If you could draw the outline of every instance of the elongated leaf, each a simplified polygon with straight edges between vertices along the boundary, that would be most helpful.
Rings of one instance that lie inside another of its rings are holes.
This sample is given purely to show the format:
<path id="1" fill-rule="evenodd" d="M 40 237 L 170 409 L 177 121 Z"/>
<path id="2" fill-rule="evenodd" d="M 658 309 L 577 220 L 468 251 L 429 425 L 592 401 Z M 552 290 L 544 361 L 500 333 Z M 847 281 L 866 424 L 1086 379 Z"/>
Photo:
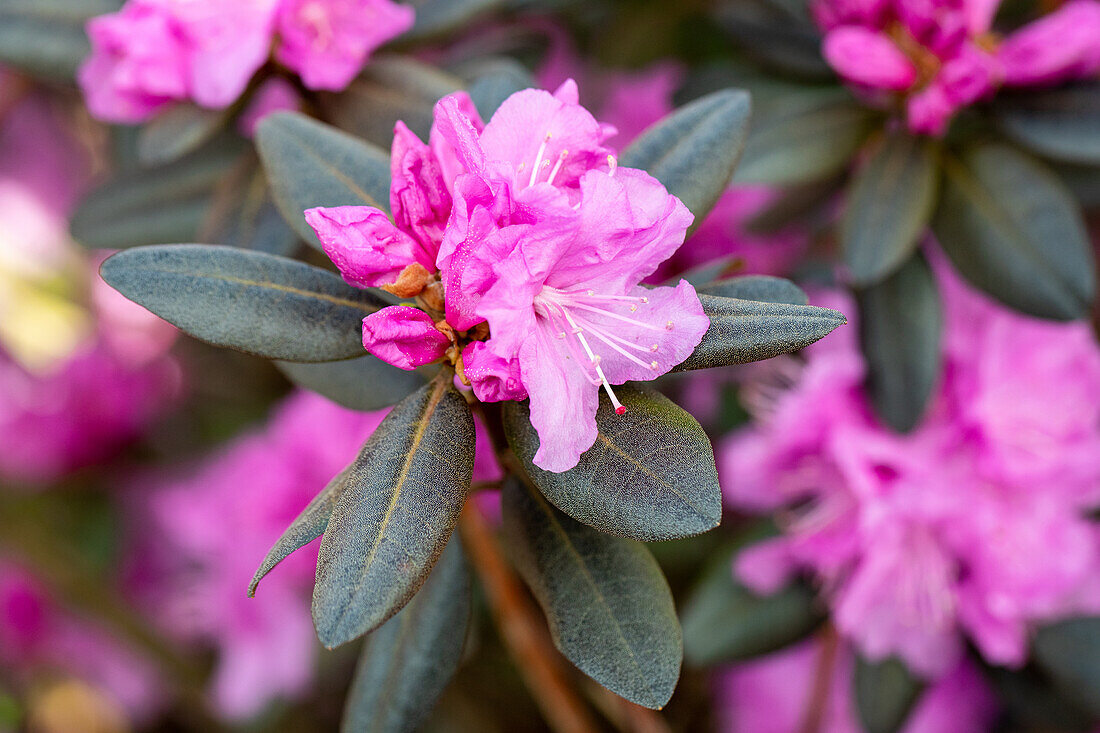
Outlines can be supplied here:
<path id="1" fill-rule="evenodd" d="M 128 169 L 91 191 L 78 207 L 71 220 L 71 231 L 76 240 L 89 247 L 119 249 L 148 244 L 163 244 L 194 240 L 202 222 L 209 212 L 212 198 L 219 183 L 238 165 L 246 149 L 243 142 L 226 137 L 220 137 L 196 152 L 170 164 L 151 168 Z"/>
<path id="2" fill-rule="evenodd" d="M 779 4 L 765 0 L 741 0 L 733 3 L 724 3 L 716 14 L 716 19 L 721 26 L 734 40 L 739 48 L 763 65 L 780 72 L 812 79 L 829 79 L 834 73 L 821 56 L 821 36 L 806 14 L 804 5 L 795 12 L 790 12 Z"/>
<path id="3" fill-rule="evenodd" d="M 355 463 L 338 473 L 306 507 L 284 532 L 265 557 L 249 585 L 248 596 L 254 598 L 259 582 L 284 559 L 297 550 L 321 536 L 326 528 L 335 505 L 345 489 L 348 477 Z"/>
<path id="4" fill-rule="evenodd" d="M 711 320 L 711 326 L 692 355 L 673 370 L 680 371 L 717 367 L 756 361 L 799 350 L 820 339 L 847 322 L 844 315 L 835 310 L 806 305 L 767 303 L 699 294 L 704 311 Z"/>
<path id="5" fill-rule="evenodd" d="M 0 62 L 32 74 L 67 81 L 72 80 L 80 63 L 90 54 L 90 46 L 85 31 L 85 23 L 94 16 L 117 11 L 122 4 L 122 0 L 0 0 Z"/>
<path id="6" fill-rule="evenodd" d="M 960 161 L 947 159 L 945 192 L 933 224 L 936 236 L 959 271 L 975 285 L 1013 309 L 1044 318 L 1066 321 L 1084 316 L 1095 294 L 1095 270 L 1092 252 L 1079 209 L 1067 190 L 1044 165 L 1006 145 L 984 144 L 966 149 Z"/>
<path id="7" fill-rule="evenodd" d="M 996 691 L 999 703 L 1003 706 L 1008 730 L 1034 730 L 1071 731 L 1079 733 L 1095 730 L 1096 718 L 1060 694 L 1041 673 L 1034 669 L 1014 670 L 991 666 L 983 670 Z"/>
<path id="8" fill-rule="evenodd" d="M 214 192 L 207 215 L 199 228 L 198 240 L 206 243 L 227 245 L 290 257 L 298 249 L 301 241 L 280 214 L 272 198 L 264 172 L 255 153 L 243 157 L 233 170 L 220 181 Z"/>
<path id="9" fill-rule="evenodd" d="M 361 319 L 386 304 L 367 292 L 347 285 L 338 275 L 294 260 L 230 247 L 203 245 L 160 245 L 127 250 L 110 257 L 101 267 L 101 276 L 118 291 L 184 331 L 204 341 L 273 359 L 296 361 L 329 361 L 361 355 Z"/>
<path id="10" fill-rule="evenodd" d="M 938 175 L 938 161 L 932 144 L 926 139 L 899 132 L 886 136 L 870 158 L 855 176 L 848 191 L 845 211 L 840 226 L 840 240 L 853 282 L 858 286 L 874 285 L 899 268 L 916 248 L 919 238 L 928 224 L 934 208 Z"/>
<path id="11" fill-rule="evenodd" d="M 644 169 L 663 183 L 670 193 L 680 198 L 695 217 L 694 227 L 700 223 L 726 188 L 744 148 L 748 132 L 751 104 L 749 94 L 739 90 L 723 90 L 695 100 L 646 130 L 621 154 L 620 164 L 627 167 Z"/>
<path id="12" fill-rule="evenodd" d="M 899 659 L 891 658 L 875 664 L 857 656 L 853 680 L 853 686 L 858 714 L 867 733 L 895 733 L 902 729 L 912 709 L 924 688 L 922 681 L 915 677 Z"/>
<path id="13" fill-rule="evenodd" d="M 604 534 L 572 520 L 554 508 L 537 491 L 513 479 L 505 484 L 503 499 L 505 537 L 519 571 L 536 596 L 546 616 L 555 645 L 576 666 L 607 689 L 639 705 L 659 709 L 670 699 L 678 679 L 682 657 L 682 638 L 670 590 L 658 566 L 642 543 Z"/>
<path id="14" fill-rule="evenodd" d="M 694 418 L 658 392 L 626 386 L 615 389 L 627 412 L 619 416 L 603 394 L 596 417 L 598 432 L 595 445 L 582 455 L 576 467 L 560 474 L 542 470 L 530 462 L 539 446 L 538 436 L 530 422 L 528 404 L 509 402 L 504 405 L 505 428 L 510 445 L 543 495 L 566 514 L 601 531 L 644 541 L 664 540 L 695 535 L 717 527 L 721 518 L 721 496 L 713 453 L 708 437 Z"/>
<path id="15" fill-rule="evenodd" d="M 460 663 L 471 608 L 470 580 L 459 538 L 455 534 L 447 545 L 420 592 L 403 609 L 368 638 L 347 698 L 341 730 L 347 733 L 406 733 L 415 730 L 427 716 Z"/>
<path id="16" fill-rule="evenodd" d="M 450 31 L 466 25 L 478 17 L 504 5 L 504 0 L 414 0 L 410 3 L 416 10 L 416 19 L 413 28 L 401 37 L 401 41 L 419 41 L 444 35 Z"/>
<path id="17" fill-rule="evenodd" d="M 268 177 L 276 204 L 288 223 L 306 242 L 321 250 L 320 242 L 303 217 L 304 210 L 318 206 L 366 205 L 388 211 L 390 175 L 389 155 L 386 151 L 322 123 L 295 112 L 279 112 L 265 117 L 258 126 L 255 140 Z"/>
<path id="18" fill-rule="evenodd" d="M 724 298 L 731 298 L 772 303 L 804 306 L 808 304 L 808 298 L 805 292 L 791 281 L 781 278 L 764 275 L 744 275 L 715 281 L 697 288 L 697 293 Z"/>
<path id="19" fill-rule="evenodd" d="M 923 257 L 917 254 L 896 273 L 883 282 L 859 293 L 861 346 L 868 363 L 868 388 L 877 413 L 886 424 L 900 432 L 906 432 L 918 425 L 939 375 L 941 360 L 942 309 L 934 277 Z"/>
<path id="20" fill-rule="evenodd" d="M 813 591 L 798 582 L 770 596 L 757 596 L 733 579 L 732 550 L 721 554 L 704 574 L 684 605 L 681 616 L 683 625 L 685 657 L 693 665 L 706 666 L 741 661 L 773 652 L 806 637 L 819 625 L 822 617 L 815 604 Z"/>
<path id="21" fill-rule="evenodd" d="M 869 129 L 871 117 L 869 112 L 857 104 L 846 94 L 830 90 L 808 89 L 785 95 L 757 104 L 753 123 L 742 160 L 734 176 L 734 183 L 760 183 L 784 185 L 822 180 L 844 169 L 861 145 Z"/>
<path id="22" fill-rule="evenodd" d="M 288 362 L 275 362 L 279 370 L 297 385 L 318 393 L 347 408 L 362 411 L 370 411 L 393 405 L 414 390 L 423 385 L 424 379 L 418 372 L 402 370 L 385 363 L 370 354 L 359 358 L 315 364 Z"/>
<path id="23" fill-rule="evenodd" d="M 475 64 L 465 66 L 461 73 L 468 81 L 467 90 L 484 120 L 489 120 L 500 104 L 512 94 L 521 90 L 538 86 L 531 74 L 524 66 L 511 59 L 498 57 L 479 61 Z"/>
<path id="24" fill-rule="evenodd" d="M 211 110 L 188 104 L 181 104 L 170 108 L 159 115 L 141 129 L 138 140 L 138 153 L 142 162 L 148 164 L 161 164 L 171 162 L 197 149 L 212 138 L 228 121 L 225 110 Z"/>
<path id="25" fill-rule="evenodd" d="M 1093 80 L 1051 90 L 1029 90 L 1025 93 L 999 95 L 994 111 L 1000 125 L 1012 138 L 1041 155 L 1065 162 L 1100 165 L 1100 81 Z"/>
<path id="26" fill-rule="evenodd" d="M 1093 716 L 1100 717 L 1100 615 L 1066 620 L 1041 628 L 1035 637 L 1033 647 L 1035 659 L 1056 685 L 1059 691 Z"/>
<path id="27" fill-rule="evenodd" d="M 349 476 L 347 485 L 334 510 L 322 540 L 313 599 L 313 617 L 321 642 L 331 648 L 374 630 L 399 611 L 420 588 L 451 535 L 468 493 L 474 457 L 474 426 L 468 404 L 447 378 L 441 377 L 412 394 L 393 409 L 365 445 Z"/>

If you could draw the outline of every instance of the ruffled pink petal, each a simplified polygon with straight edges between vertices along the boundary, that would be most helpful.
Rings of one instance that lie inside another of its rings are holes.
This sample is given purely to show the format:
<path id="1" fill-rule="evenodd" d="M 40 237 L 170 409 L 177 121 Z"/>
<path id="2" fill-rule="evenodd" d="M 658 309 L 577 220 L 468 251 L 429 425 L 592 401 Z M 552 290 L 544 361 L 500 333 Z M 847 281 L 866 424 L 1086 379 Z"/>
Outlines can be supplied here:
<path id="1" fill-rule="evenodd" d="M 390 204 L 395 224 L 418 241 L 434 262 L 452 209 L 452 197 L 446 186 L 439 164 L 430 148 L 408 129 L 404 123 L 399 121 L 395 127 L 391 156 L 391 177 Z"/>
<path id="2" fill-rule="evenodd" d="M 436 328 L 434 322 L 428 314 L 416 308 L 405 306 L 389 306 L 363 318 L 363 345 L 371 353 L 386 362 L 405 370 L 411 370 L 442 358 L 450 345 L 450 339 Z"/>
<path id="3" fill-rule="evenodd" d="M 325 252 L 337 267 L 347 282 L 358 287 L 377 287 L 395 282 L 401 271 L 410 264 L 419 263 L 430 271 L 434 270 L 434 261 L 415 240 L 392 224 L 384 212 L 373 207 L 357 206 L 317 207 L 303 212 L 307 223 L 313 228 L 321 242 Z"/>
<path id="4" fill-rule="evenodd" d="M 917 79 L 918 73 L 914 65 L 889 37 L 880 32 L 854 26 L 843 26 L 828 32 L 823 43 L 823 54 L 830 65 L 849 82 L 874 89 L 901 91 L 910 88 Z"/>
<path id="5" fill-rule="evenodd" d="M 998 58 L 1003 65 L 1006 83 L 1013 86 L 1048 85 L 1095 74 L 1100 68 L 1100 5 L 1096 0 L 1072 0 L 1051 14 L 1022 28 L 1008 37 L 998 49 Z"/>
<path id="6" fill-rule="evenodd" d="M 474 104 L 466 92 L 459 91 L 446 96 L 437 102 L 433 112 L 434 118 L 429 138 L 429 144 L 438 162 L 445 183 L 451 190 L 455 180 L 460 174 L 468 172 L 482 173 L 485 169 L 486 159 L 479 140 L 479 136 L 484 126 Z"/>
<path id="7" fill-rule="evenodd" d="M 509 400 L 523 400 L 529 396 L 523 385 L 518 360 L 500 356 L 485 342 L 475 342 L 463 351 L 463 364 L 466 377 L 470 380 L 474 394 L 481 402 L 495 402 Z"/>
<path id="8" fill-rule="evenodd" d="M 275 55 L 281 63 L 298 73 L 307 88 L 337 91 L 344 89 L 355 77 L 377 47 L 406 31 L 413 25 L 415 13 L 412 7 L 383 0 L 284 0 L 280 8 L 278 20 L 280 43 Z"/>

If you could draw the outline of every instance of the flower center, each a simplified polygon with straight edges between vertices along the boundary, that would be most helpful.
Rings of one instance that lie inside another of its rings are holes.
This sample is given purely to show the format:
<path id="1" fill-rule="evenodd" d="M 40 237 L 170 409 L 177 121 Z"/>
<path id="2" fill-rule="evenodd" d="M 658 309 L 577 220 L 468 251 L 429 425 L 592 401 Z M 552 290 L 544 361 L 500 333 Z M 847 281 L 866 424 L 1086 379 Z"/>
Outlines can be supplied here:
<path id="1" fill-rule="evenodd" d="M 565 342 L 571 356 L 593 384 L 602 385 L 618 415 L 624 414 L 626 409 L 617 398 L 601 366 L 602 357 L 593 349 L 593 343 L 602 350 L 609 349 L 641 367 L 655 371 L 660 368 L 656 360 L 645 361 L 638 355 L 656 353 L 659 349 L 659 343 L 645 346 L 623 339 L 593 321 L 596 316 L 623 322 L 644 330 L 660 332 L 674 330 L 674 324 L 671 320 L 660 326 L 621 314 L 611 309 L 627 305 L 632 313 L 650 303 L 646 296 L 600 295 L 591 290 L 579 290 L 567 291 L 545 285 L 534 300 L 535 314 L 548 322 L 558 338 Z"/>

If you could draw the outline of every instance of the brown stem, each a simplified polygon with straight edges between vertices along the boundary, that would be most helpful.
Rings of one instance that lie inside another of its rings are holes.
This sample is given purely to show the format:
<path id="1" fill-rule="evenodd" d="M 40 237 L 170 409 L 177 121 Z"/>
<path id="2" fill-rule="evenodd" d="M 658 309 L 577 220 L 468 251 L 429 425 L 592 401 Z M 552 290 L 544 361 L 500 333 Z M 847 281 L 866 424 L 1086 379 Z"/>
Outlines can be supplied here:
<path id="1" fill-rule="evenodd" d="M 835 629 L 830 623 L 826 623 L 818 634 L 820 649 L 816 662 L 808 701 L 799 729 L 799 733 L 817 733 L 823 724 L 834 676 L 839 645 L 839 637 Z"/>
<path id="2" fill-rule="evenodd" d="M 460 518 L 459 527 L 466 551 L 480 579 L 497 627 L 526 684 L 551 728 L 559 733 L 581 733 L 598 730 L 595 721 L 571 688 L 558 654 L 551 641 L 538 612 L 524 591 L 520 582 L 501 555 L 500 549 L 490 529 L 473 502 L 468 502 Z"/>

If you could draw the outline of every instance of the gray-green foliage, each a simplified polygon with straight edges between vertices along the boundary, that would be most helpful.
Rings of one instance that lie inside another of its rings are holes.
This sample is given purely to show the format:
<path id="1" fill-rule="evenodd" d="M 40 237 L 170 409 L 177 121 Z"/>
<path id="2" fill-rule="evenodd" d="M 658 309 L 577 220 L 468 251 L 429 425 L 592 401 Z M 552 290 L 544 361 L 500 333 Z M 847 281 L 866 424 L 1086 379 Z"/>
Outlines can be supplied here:
<path id="1" fill-rule="evenodd" d="M 918 678 L 898 658 L 890 658 L 873 663 L 857 655 L 853 678 L 853 686 L 858 716 L 867 733 L 895 733 L 902 729 L 926 685 Z"/>

